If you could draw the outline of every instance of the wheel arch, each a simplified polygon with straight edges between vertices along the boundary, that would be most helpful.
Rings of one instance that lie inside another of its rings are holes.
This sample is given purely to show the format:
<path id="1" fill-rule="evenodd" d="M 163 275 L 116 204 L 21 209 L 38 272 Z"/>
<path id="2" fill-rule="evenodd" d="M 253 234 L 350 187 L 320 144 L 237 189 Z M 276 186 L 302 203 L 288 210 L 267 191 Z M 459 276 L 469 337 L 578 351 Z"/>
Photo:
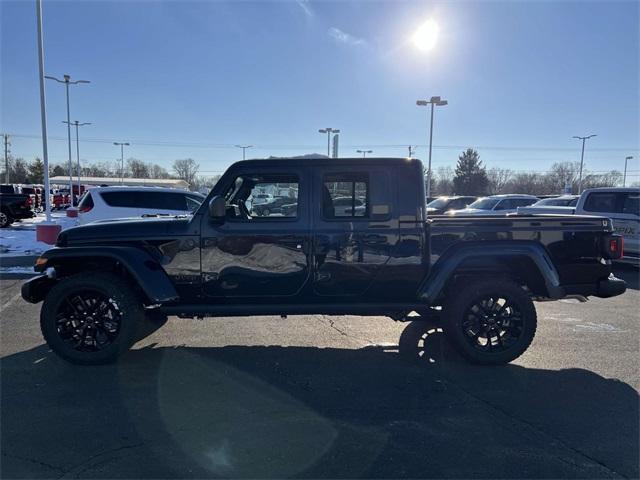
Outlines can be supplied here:
<path id="1" fill-rule="evenodd" d="M 434 265 L 419 289 L 419 299 L 430 304 L 437 303 L 457 281 L 463 280 L 467 277 L 489 276 L 508 278 L 528 287 L 534 296 L 549 298 L 560 298 L 564 296 L 564 291 L 560 285 L 559 275 L 546 249 L 537 242 L 495 242 L 461 246 L 447 251 Z"/>
<path id="2" fill-rule="evenodd" d="M 49 250 L 43 254 L 35 268 L 36 271 L 43 272 L 51 267 L 55 269 L 56 277 L 64 277 L 89 270 L 102 271 L 113 271 L 127 278 L 131 283 L 139 288 L 146 301 L 157 304 L 172 302 L 179 298 L 175 288 L 160 263 L 145 251 L 134 247 L 101 247 L 74 247 L 56 248 Z M 46 295 L 47 287 L 47 281 L 35 284 L 30 296 L 32 300 L 40 301 Z"/>

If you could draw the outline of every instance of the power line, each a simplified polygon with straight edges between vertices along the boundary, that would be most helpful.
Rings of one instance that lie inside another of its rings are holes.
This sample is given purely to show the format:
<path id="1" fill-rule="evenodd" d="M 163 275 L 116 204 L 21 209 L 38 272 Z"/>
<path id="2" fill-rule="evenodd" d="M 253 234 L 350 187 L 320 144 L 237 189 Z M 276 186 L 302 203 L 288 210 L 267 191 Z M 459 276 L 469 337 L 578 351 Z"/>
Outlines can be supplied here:
<path id="1" fill-rule="evenodd" d="M 479 150 L 524 151 L 545 151 L 554 152 L 558 151 L 575 152 L 580 148 L 564 147 L 507 146 L 493 146 L 469 144 L 465 145 L 433 145 L 433 149 L 453 149 L 457 150 L 471 148 Z M 130 139 L 132 143 L 143 146 L 187 147 L 198 148 L 214 148 L 231 149 L 236 148 L 234 143 L 214 143 L 154 141 Z M 319 144 L 254 144 L 253 148 L 268 149 L 304 149 L 322 148 L 326 146 Z M 368 144 L 352 144 L 344 145 L 345 148 L 391 148 L 406 149 L 409 143 L 395 144 Z M 640 152 L 639 148 L 619 147 L 613 147 L 605 148 L 591 148 L 590 151 L 612 152 L 617 151 L 629 151 Z M 85 138 L 82 142 L 112 144 L 113 139 L 97 138 Z M 29 134 L 12 134 L 14 138 L 41 139 L 41 135 Z M 49 140 L 66 141 L 64 137 L 49 136 Z M 426 147 L 426 144 L 418 144 L 414 147 Z"/>

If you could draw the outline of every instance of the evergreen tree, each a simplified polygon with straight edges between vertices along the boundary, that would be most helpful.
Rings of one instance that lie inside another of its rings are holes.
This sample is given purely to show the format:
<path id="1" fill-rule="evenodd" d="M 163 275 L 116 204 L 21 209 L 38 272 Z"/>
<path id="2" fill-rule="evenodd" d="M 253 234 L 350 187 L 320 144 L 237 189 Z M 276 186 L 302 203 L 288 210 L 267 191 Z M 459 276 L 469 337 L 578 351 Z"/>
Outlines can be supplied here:
<path id="1" fill-rule="evenodd" d="M 483 166 L 477 151 L 470 147 L 459 156 L 455 171 L 455 176 L 453 180 L 454 188 L 455 193 L 459 195 L 475 195 L 479 196 L 487 194 L 489 183 L 485 167 Z"/>

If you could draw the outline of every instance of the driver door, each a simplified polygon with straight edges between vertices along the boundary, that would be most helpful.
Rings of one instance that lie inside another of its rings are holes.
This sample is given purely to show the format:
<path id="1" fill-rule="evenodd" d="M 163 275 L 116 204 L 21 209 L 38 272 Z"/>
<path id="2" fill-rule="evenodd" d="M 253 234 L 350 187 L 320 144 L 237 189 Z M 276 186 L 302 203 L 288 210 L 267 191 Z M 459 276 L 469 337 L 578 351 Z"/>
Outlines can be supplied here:
<path id="1" fill-rule="evenodd" d="M 310 273 L 309 250 L 310 240 L 309 207 L 309 189 L 304 168 L 288 168 L 286 172 L 247 167 L 238 172 L 226 188 L 226 217 L 222 223 L 216 223 L 206 215 L 202 219 L 201 257 L 204 295 L 211 297 L 260 297 L 264 299 L 295 295 L 304 288 Z M 257 213 L 252 207 L 250 199 L 260 194 L 269 194 L 287 200 L 287 208 L 280 212 L 267 215 Z"/>

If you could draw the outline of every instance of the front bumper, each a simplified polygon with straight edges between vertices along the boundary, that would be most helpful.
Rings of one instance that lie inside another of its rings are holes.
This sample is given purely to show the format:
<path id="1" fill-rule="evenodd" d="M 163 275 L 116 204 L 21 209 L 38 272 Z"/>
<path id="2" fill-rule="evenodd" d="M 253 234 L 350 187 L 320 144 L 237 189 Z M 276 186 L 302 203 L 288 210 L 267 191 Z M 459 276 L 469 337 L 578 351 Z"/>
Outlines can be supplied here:
<path id="1" fill-rule="evenodd" d="M 49 290 L 56 281 L 45 274 L 27 280 L 21 287 L 21 295 L 24 300 L 30 303 L 37 303 L 43 300 Z"/>

